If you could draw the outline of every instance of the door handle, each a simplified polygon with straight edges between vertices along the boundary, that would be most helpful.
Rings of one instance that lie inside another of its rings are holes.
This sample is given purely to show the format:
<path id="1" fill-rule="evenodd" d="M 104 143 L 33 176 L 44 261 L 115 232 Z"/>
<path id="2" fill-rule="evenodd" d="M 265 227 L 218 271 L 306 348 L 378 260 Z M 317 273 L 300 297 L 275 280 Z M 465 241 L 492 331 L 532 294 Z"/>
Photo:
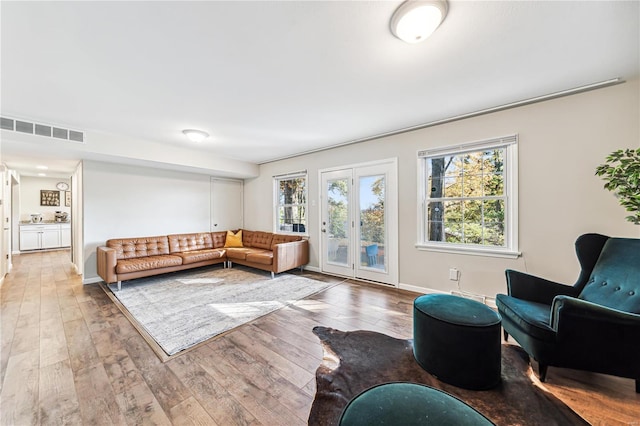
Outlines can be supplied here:
<path id="1" fill-rule="evenodd" d="M 324 233 L 326 233 L 326 229 L 324 228 L 320 230 Z"/>

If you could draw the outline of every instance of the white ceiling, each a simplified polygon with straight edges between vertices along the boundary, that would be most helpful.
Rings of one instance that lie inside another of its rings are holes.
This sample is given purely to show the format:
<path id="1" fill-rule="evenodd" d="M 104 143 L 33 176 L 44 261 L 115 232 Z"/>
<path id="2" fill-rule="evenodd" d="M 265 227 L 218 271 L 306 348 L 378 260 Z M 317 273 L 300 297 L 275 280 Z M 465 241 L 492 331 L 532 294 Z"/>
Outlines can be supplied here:
<path id="1" fill-rule="evenodd" d="M 640 1 L 452 1 L 443 25 L 424 43 L 409 45 L 397 39 L 389 32 L 389 20 L 401 1 L 259 1 L 255 2 L 203 1 L 19 2 L 1 1 L 1 115 L 86 131 L 89 149 L 93 134 L 108 134 L 153 143 L 160 150 L 168 146 L 192 150 L 194 156 L 217 156 L 259 163 L 504 104 L 617 77 L 628 80 L 640 74 Z M 2 161 L 11 167 L 32 159 L 35 163 L 53 155 L 20 150 L 7 131 L 3 131 Z M 180 130 L 191 127 L 207 131 L 212 137 L 197 145 L 186 141 Z M 88 154 L 71 150 L 60 160 L 79 159 Z"/>

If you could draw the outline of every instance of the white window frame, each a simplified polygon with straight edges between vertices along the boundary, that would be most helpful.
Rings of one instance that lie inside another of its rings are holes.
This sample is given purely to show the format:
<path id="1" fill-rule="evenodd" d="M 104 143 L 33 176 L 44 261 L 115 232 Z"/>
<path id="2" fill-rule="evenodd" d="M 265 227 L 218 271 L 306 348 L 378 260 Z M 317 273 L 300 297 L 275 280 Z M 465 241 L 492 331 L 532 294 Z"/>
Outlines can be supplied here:
<path id="1" fill-rule="evenodd" d="M 466 143 L 459 145 L 418 151 L 418 215 L 418 233 L 416 247 L 421 250 L 450 253 L 454 253 L 496 257 L 517 258 L 521 254 L 518 249 L 518 135 L 511 135 L 502 137 Z M 467 152 L 474 152 L 497 148 L 505 148 L 504 169 L 505 215 L 505 247 L 484 246 L 473 244 L 428 241 L 426 236 L 427 218 L 428 214 L 427 207 L 429 199 L 427 189 L 427 160 L 434 157 L 463 154 Z"/>
<path id="2" fill-rule="evenodd" d="M 273 198 L 274 213 L 273 220 L 273 232 L 279 234 L 306 236 L 309 236 L 308 199 L 309 194 L 308 185 L 308 175 L 306 170 L 273 176 Z M 298 204 L 304 207 L 305 216 L 304 219 L 305 223 L 304 224 L 305 230 L 301 232 L 284 230 L 280 230 L 279 215 L 279 211 L 282 206 L 280 203 L 280 182 L 288 180 L 298 179 L 303 177 L 305 181 L 305 204 Z"/>

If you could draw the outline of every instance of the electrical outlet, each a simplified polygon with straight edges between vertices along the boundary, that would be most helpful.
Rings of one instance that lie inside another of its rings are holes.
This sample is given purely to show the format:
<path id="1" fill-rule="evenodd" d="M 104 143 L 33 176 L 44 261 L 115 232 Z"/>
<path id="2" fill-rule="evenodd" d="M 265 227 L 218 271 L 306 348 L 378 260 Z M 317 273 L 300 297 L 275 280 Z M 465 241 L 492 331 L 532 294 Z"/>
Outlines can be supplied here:
<path id="1" fill-rule="evenodd" d="M 449 280 L 456 281 L 460 280 L 459 279 L 459 271 L 455 268 L 451 268 L 449 271 Z"/>

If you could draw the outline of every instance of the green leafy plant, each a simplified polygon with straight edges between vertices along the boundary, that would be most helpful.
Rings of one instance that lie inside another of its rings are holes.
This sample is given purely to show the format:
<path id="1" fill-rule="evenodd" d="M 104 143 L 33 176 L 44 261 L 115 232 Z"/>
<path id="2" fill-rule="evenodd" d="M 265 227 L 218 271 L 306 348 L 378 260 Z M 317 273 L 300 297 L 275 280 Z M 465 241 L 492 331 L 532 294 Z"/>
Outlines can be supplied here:
<path id="1" fill-rule="evenodd" d="M 640 148 L 635 150 L 629 149 L 621 150 L 616 150 L 606 157 L 606 163 L 599 165 L 596 169 L 596 176 L 602 176 L 605 181 L 604 188 L 615 193 L 619 200 L 620 205 L 624 207 L 627 211 L 633 213 L 625 219 L 639 226 L 640 223 Z"/>

